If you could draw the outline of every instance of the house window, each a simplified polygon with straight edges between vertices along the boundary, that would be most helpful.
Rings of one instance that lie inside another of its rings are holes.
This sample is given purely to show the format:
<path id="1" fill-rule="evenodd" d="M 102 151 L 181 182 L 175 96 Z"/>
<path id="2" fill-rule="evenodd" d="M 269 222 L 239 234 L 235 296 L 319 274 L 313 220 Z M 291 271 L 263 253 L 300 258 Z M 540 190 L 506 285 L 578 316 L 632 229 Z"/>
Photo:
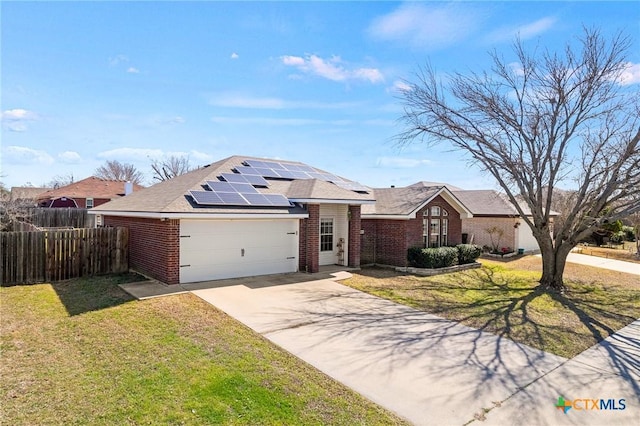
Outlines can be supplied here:
<path id="1" fill-rule="evenodd" d="M 86 201 L 86 207 L 87 209 L 95 207 L 94 206 L 94 199 L 92 198 L 87 198 Z"/>
<path id="2" fill-rule="evenodd" d="M 440 247 L 440 219 L 432 217 L 430 221 L 430 236 L 429 243 L 430 247 Z"/>
<path id="3" fill-rule="evenodd" d="M 423 212 L 423 233 L 424 247 L 435 247 L 446 246 L 448 243 L 448 211 L 438 206 L 433 206 Z"/>
<path id="4" fill-rule="evenodd" d="M 442 219 L 441 236 L 441 245 L 446 246 L 448 243 L 448 219 L 444 218 Z M 443 209 L 443 217 L 445 211 Z"/>
<path id="5" fill-rule="evenodd" d="M 333 251 L 333 218 L 321 218 L 320 225 L 320 251 Z"/>

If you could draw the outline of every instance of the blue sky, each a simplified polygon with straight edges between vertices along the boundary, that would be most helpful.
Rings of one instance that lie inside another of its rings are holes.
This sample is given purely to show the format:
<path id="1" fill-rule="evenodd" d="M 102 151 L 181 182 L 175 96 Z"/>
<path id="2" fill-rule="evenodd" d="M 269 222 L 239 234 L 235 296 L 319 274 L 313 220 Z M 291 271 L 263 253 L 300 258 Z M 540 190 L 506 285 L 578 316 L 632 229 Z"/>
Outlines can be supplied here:
<path id="1" fill-rule="evenodd" d="M 234 154 L 301 161 L 371 186 L 407 185 L 422 180 L 446 182 L 468 189 L 495 188 L 493 181 L 468 163 L 462 153 L 415 144 L 400 150 L 392 141 L 401 128 L 396 121 L 402 113 L 397 90 L 403 79 L 411 79 L 418 66 L 429 61 L 440 73 L 488 69 L 488 51 L 496 49 L 509 59 L 516 33 L 530 46 L 538 44 L 553 49 L 580 35 L 583 25 L 599 27 L 606 35 L 621 29 L 633 37 L 628 83 L 640 83 L 640 7 L 634 2 L 391 2 L 1 2 L 1 87 L 2 135 L 0 180 L 7 186 L 42 185 L 58 175 L 72 174 L 78 180 L 89 176 L 108 159 L 133 164 L 151 180 L 150 161 L 172 155 L 188 155 L 192 165 L 203 165 Z"/>

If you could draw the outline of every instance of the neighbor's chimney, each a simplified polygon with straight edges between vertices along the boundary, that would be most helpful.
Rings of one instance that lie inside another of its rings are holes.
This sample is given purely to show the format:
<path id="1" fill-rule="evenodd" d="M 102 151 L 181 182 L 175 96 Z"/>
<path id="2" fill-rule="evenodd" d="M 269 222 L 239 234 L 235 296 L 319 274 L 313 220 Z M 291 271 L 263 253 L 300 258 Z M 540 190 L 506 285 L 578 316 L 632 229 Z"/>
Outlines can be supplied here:
<path id="1" fill-rule="evenodd" d="M 125 191 L 125 196 L 131 194 L 133 191 L 133 183 L 129 181 L 125 182 L 125 186 L 124 193 Z"/>

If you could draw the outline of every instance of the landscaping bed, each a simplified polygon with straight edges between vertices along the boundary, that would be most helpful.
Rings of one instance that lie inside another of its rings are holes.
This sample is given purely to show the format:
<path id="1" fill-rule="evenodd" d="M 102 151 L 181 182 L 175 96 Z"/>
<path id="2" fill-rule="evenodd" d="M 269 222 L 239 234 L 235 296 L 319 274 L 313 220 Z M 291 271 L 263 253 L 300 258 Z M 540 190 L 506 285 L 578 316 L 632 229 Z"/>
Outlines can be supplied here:
<path id="1" fill-rule="evenodd" d="M 2 354 L 0 366 L 0 397 L 2 401 L 0 423 L 13 425 L 108 424 L 405 424 L 402 420 L 279 348 L 191 293 L 136 302 L 116 285 L 123 279 L 116 277 L 99 277 L 48 284 L 0 288 L 2 319 L 0 323 Z"/>
<path id="2" fill-rule="evenodd" d="M 637 276 L 580 265 L 567 264 L 565 279 L 567 290 L 566 295 L 550 294 L 538 290 L 538 281 L 541 275 L 541 259 L 534 256 L 526 256 L 512 261 L 498 261 L 482 259 L 483 268 L 430 277 L 422 277 L 403 274 L 389 269 L 367 268 L 353 272 L 353 277 L 343 282 L 354 288 L 449 319 L 565 357 L 573 357 L 623 327 L 640 318 L 640 281 Z"/>

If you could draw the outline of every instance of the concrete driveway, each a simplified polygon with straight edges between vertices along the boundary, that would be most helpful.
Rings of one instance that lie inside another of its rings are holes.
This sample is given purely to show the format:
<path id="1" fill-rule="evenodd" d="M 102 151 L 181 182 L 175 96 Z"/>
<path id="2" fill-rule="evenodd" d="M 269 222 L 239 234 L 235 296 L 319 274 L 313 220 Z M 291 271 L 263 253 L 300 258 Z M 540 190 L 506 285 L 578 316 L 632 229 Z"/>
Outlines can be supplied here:
<path id="1" fill-rule="evenodd" d="M 488 410 L 500 405 L 519 391 L 564 364 L 566 359 L 388 301 L 369 295 L 339 284 L 334 280 L 346 277 L 340 272 L 335 279 L 262 286 L 255 280 L 245 286 L 240 279 L 236 284 L 192 291 L 196 295 L 244 323 L 276 344 L 377 403 L 395 412 L 416 424 L 461 425 L 484 417 Z M 554 390 L 547 395 L 543 409 L 561 419 L 553 405 L 558 396 Z M 515 417 L 507 417 L 506 421 L 518 422 L 523 418 L 519 414 Z M 529 400 L 523 410 L 531 410 Z"/>

